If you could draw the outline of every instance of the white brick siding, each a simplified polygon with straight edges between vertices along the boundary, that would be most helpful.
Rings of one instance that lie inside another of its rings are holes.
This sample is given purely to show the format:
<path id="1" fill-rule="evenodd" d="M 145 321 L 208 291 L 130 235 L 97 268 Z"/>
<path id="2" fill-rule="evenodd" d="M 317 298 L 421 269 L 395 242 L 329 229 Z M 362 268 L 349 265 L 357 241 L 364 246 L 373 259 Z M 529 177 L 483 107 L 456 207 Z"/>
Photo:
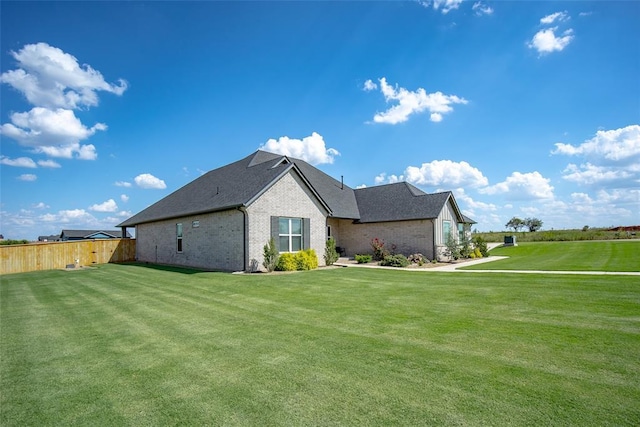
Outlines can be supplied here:
<path id="1" fill-rule="evenodd" d="M 326 211 L 317 198 L 309 189 L 296 172 L 291 171 L 272 186 L 247 208 L 249 237 L 248 242 L 248 260 L 249 264 L 263 270 L 264 246 L 271 239 L 271 217 L 310 218 L 310 248 L 315 250 L 318 257 L 319 265 L 325 265 L 323 256 L 326 243 Z"/>
<path id="2" fill-rule="evenodd" d="M 431 260 L 434 256 L 433 231 L 433 222 L 429 220 L 420 220 L 356 224 L 351 220 L 345 220 L 329 218 L 327 222 L 331 227 L 333 236 L 336 241 L 336 245 L 344 248 L 348 257 L 357 254 L 372 254 L 371 240 L 375 238 L 382 239 L 385 243 L 385 247 L 390 251 L 392 245 L 396 245 L 395 252 L 406 255 L 421 253 Z"/>
<path id="3" fill-rule="evenodd" d="M 236 271 L 244 269 L 244 216 L 241 211 L 234 209 L 220 212 L 191 216 L 145 224 L 141 224 L 136 227 L 136 237 L 137 257 L 138 261 L 161 264 L 176 265 L 213 270 Z M 176 223 L 183 223 L 183 253 L 177 253 L 176 230 Z M 198 221 L 199 227 L 193 227 L 193 221 Z"/>

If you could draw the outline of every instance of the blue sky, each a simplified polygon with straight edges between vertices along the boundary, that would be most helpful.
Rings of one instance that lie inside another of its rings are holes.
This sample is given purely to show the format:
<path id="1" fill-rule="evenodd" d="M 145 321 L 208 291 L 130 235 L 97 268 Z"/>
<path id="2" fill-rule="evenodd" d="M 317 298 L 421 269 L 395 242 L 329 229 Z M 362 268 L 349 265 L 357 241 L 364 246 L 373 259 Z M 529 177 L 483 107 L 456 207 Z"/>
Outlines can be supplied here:
<path id="1" fill-rule="evenodd" d="M 260 148 L 304 159 L 354 188 L 406 180 L 428 192 L 452 190 L 463 212 L 477 221 L 478 231 L 501 230 L 512 216 L 541 218 L 544 229 L 575 228 L 640 224 L 640 25 L 640 2 L 507 2 L 439 0 L 399 2 L 1 2 L 0 68 L 1 212 L 0 234 L 13 239 L 31 239 L 65 230 L 110 228 L 204 173 L 244 157 Z"/>

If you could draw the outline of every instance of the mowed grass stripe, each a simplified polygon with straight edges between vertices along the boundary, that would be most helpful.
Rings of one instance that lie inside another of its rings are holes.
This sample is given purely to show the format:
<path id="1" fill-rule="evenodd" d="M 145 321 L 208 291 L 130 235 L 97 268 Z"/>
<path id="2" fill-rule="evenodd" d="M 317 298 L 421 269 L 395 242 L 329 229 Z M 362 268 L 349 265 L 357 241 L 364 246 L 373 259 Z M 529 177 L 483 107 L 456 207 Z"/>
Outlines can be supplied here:
<path id="1" fill-rule="evenodd" d="M 551 242 L 532 242 L 518 243 L 518 246 L 500 247 L 491 250 L 490 255 L 505 256 L 510 258 L 462 268 L 466 270 L 527 270 L 560 271 L 640 272 L 640 239 L 633 240 L 585 241 Z"/>
<path id="2" fill-rule="evenodd" d="M 13 345 L 2 349 L 2 425 L 82 423 L 283 425 L 334 424 L 475 424 L 634 425 L 638 421 L 640 326 L 638 283 L 627 278 L 600 277 L 593 279 L 536 276 L 423 274 L 355 269 L 338 269 L 280 275 L 237 275 L 167 271 L 137 266 L 107 266 L 85 271 L 42 273 L 2 278 L 2 341 Z M 21 378 L 5 374 L 14 370 L 28 371 L 28 367 L 42 366 L 34 375 Z M 34 311 L 41 314 L 35 321 L 29 320 Z M 52 349 L 56 357 L 45 356 Z"/>

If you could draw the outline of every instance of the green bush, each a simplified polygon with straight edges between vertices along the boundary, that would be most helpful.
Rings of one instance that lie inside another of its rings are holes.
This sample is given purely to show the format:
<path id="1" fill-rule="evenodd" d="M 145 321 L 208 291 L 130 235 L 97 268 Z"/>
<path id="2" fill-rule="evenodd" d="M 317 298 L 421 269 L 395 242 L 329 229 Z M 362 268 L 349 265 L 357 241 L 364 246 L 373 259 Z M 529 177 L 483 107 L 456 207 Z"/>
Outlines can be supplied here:
<path id="1" fill-rule="evenodd" d="M 481 248 L 476 247 L 472 253 L 474 256 L 474 258 L 480 258 L 484 257 L 480 249 Z"/>
<path id="2" fill-rule="evenodd" d="M 409 265 L 409 261 L 404 255 L 400 254 L 394 255 L 387 255 L 380 263 L 381 266 L 400 267 L 406 267 Z"/>
<path id="3" fill-rule="evenodd" d="M 357 254 L 356 253 L 355 258 L 356 262 L 359 264 L 368 263 L 372 261 L 372 256 L 368 254 L 359 255 Z"/>
<path id="4" fill-rule="evenodd" d="M 280 271 L 293 271 L 297 270 L 297 264 L 295 254 L 291 253 L 284 253 L 279 256 L 275 270 Z"/>
<path id="5" fill-rule="evenodd" d="M 318 267 L 318 259 L 315 250 L 310 249 L 309 249 L 295 253 L 284 253 L 280 255 L 276 268 L 277 271 L 291 271 L 310 270 Z"/>
<path id="6" fill-rule="evenodd" d="M 478 252 L 480 253 L 481 257 L 487 257 L 489 256 L 487 243 L 483 237 L 478 235 L 473 237 L 474 252 L 475 252 L 477 258 L 478 256 Z"/>
<path id="7" fill-rule="evenodd" d="M 336 249 L 336 243 L 332 236 L 328 238 L 326 242 L 324 257 L 325 262 L 327 266 L 332 265 L 339 259 L 339 255 Z"/>
<path id="8" fill-rule="evenodd" d="M 318 259 L 315 250 L 311 249 L 305 249 L 307 250 L 300 251 L 295 254 L 295 258 L 297 270 L 307 270 L 316 269 L 318 266 Z"/>
<path id="9" fill-rule="evenodd" d="M 278 264 L 279 252 L 276 246 L 273 236 L 269 241 L 264 247 L 263 257 L 264 255 L 263 265 L 268 272 L 272 272 L 276 268 Z"/>

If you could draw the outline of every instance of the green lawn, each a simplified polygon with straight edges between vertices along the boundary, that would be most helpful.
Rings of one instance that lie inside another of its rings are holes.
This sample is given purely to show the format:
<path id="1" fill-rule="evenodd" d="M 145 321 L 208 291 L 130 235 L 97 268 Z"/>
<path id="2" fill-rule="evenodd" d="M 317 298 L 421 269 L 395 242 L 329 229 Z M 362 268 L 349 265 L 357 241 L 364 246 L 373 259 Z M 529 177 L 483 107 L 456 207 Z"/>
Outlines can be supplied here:
<path id="1" fill-rule="evenodd" d="M 601 271 L 640 272 L 640 240 L 612 240 L 595 242 L 589 241 L 563 242 L 534 242 L 518 243 L 518 246 L 504 247 L 499 247 L 490 251 L 490 255 L 508 256 L 509 259 L 494 261 L 464 268 L 464 269 L 487 270 L 533 270 L 556 271 Z"/>
<path id="2" fill-rule="evenodd" d="M 104 265 L 81 271 L 52 271 L 2 276 L 0 291 L 0 426 L 50 425 L 426 425 L 589 425 L 636 426 L 640 424 L 640 284 L 638 277 L 446 273 L 339 268 L 289 274 L 236 275 L 153 268 L 133 265 Z"/>

